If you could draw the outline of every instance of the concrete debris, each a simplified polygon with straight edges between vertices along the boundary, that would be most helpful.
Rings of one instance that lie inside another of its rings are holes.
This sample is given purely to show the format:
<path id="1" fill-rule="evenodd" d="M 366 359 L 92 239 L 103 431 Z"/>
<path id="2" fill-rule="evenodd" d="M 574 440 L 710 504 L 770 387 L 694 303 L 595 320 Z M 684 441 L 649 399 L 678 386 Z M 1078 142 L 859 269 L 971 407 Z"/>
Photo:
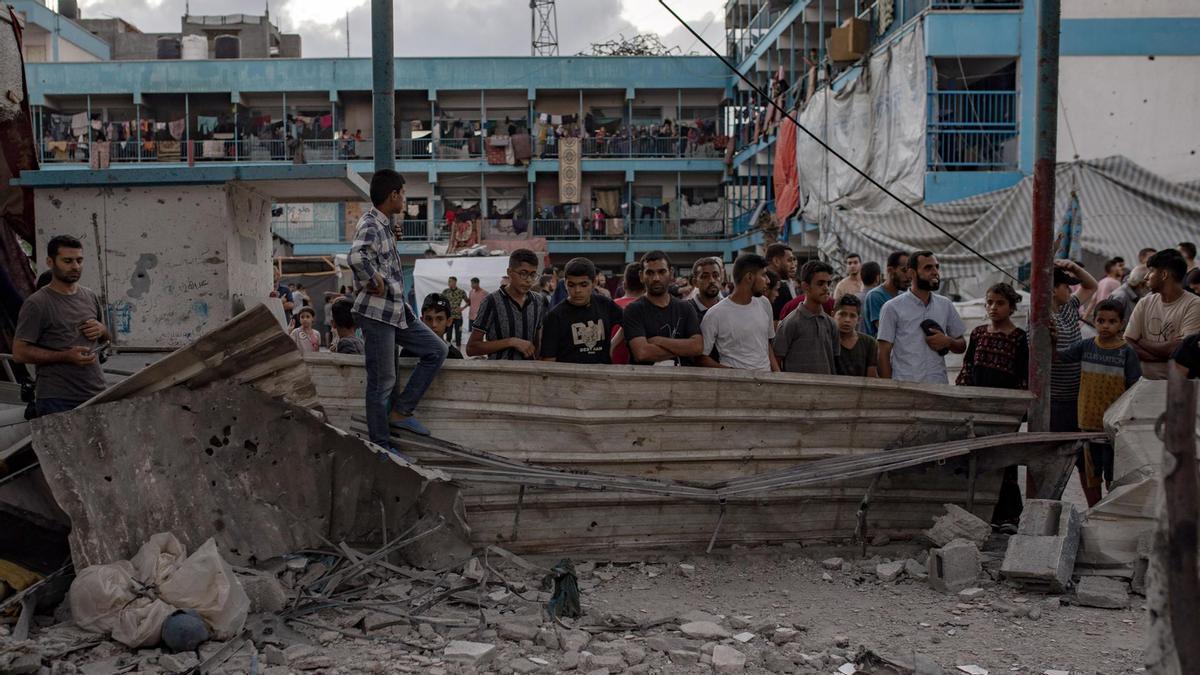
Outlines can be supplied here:
<path id="1" fill-rule="evenodd" d="M 822 566 L 828 570 L 840 570 L 842 567 L 844 562 L 842 558 L 838 557 L 833 557 L 822 561 Z"/>
<path id="2" fill-rule="evenodd" d="M 878 563 L 875 568 L 875 572 L 880 581 L 886 582 L 890 582 L 895 580 L 901 576 L 904 570 L 904 562 L 898 562 Z"/>
<path id="3" fill-rule="evenodd" d="M 939 548 L 931 550 L 927 564 L 927 571 L 930 585 L 936 590 L 949 593 L 956 593 L 975 584 L 981 572 L 980 552 L 973 542 L 961 539 L 956 539 Z"/>
<path id="4" fill-rule="evenodd" d="M 712 661 L 713 670 L 717 673 L 740 673 L 745 670 L 746 656 L 740 652 L 733 648 L 725 645 L 718 645 L 713 648 Z"/>
<path id="5" fill-rule="evenodd" d="M 924 580 L 928 578 L 927 568 L 926 565 L 911 558 L 904 561 L 904 573 L 910 578 L 916 580 Z"/>
<path id="6" fill-rule="evenodd" d="M 579 630 L 564 630 L 559 633 L 559 641 L 563 651 L 572 652 L 582 652 L 591 640 L 591 635 L 585 631 Z"/>
<path id="7" fill-rule="evenodd" d="M 1078 604 L 1093 607 L 1115 609 L 1123 609 L 1128 607 L 1130 603 L 1128 585 L 1124 580 L 1107 577 L 1087 576 L 1080 579 L 1075 589 L 1075 599 Z"/>
<path id="8" fill-rule="evenodd" d="M 936 547 L 944 546 L 956 539 L 963 539 L 973 543 L 978 547 L 982 547 L 991 534 L 991 526 L 985 521 L 955 504 L 945 504 L 946 514 L 936 519 L 933 526 L 922 534 L 925 538 Z"/>
<path id="9" fill-rule="evenodd" d="M 959 597 L 965 600 L 973 600 L 979 598 L 985 593 L 984 589 L 977 587 L 962 589 L 958 594 Z"/>
<path id="10" fill-rule="evenodd" d="M 416 566 L 434 570 L 471 556 L 469 538 L 458 490 L 440 472 L 389 462 L 382 464 L 366 443 L 320 421 L 312 411 L 273 398 L 251 387 L 220 382 L 198 389 L 172 388 L 145 396 L 81 408 L 33 421 L 33 443 L 55 500 L 72 519 L 71 552 L 76 568 L 128 558 L 156 532 L 171 531 L 191 550 L 211 537 L 231 563 L 243 565 L 322 545 L 323 540 L 381 542 L 381 502 L 385 508 L 387 532 L 404 532 L 422 520 L 416 531 L 439 529 L 397 553 Z"/>
<path id="11" fill-rule="evenodd" d="M 730 632 L 726 629 L 718 624 L 710 621 L 695 621 L 681 625 L 680 630 L 686 635 L 693 638 L 710 639 L 722 639 L 731 637 Z"/>
<path id="12" fill-rule="evenodd" d="M 495 656 L 496 648 L 494 644 L 454 640 L 447 644 L 443 653 L 444 658 L 448 661 L 477 667 L 487 665 Z"/>
<path id="13" fill-rule="evenodd" d="M 743 643 L 747 643 L 754 639 L 755 634 L 750 632 L 742 632 L 732 636 L 734 640 Z"/>
<path id="14" fill-rule="evenodd" d="M 281 611 L 285 607 L 287 600 L 287 595 L 278 579 L 275 575 L 239 567 L 236 571 L 238 580 L 249 599 L 249 613 L 272 613 Z"/>
<path id="15" fill-rule="evenodd" d="M 1017 534 L 1009 538 L 1008 547 L 1000 571 L 1005 578 L 1024 586 L 1058 592 L 1066 591 L 1073 570 L 1080 540 L 1081 513 L 1073 504 L 1058 501 L 1026 499 Z"/>

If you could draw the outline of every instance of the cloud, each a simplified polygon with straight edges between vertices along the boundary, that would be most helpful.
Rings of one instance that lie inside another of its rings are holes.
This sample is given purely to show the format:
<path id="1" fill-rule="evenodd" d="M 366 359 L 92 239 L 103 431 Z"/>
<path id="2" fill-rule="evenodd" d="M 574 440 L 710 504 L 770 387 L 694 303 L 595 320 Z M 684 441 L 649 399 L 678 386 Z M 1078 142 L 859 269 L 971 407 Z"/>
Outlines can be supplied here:
<path id="1" fill-rule="evenodd" d="M 530 54 L 530 17 L 527 3 L 517 0 L 441 0 L 395 3 L 395 52 L 397 56 L 520 56 Z M 558 36 L 562 56 L 591 51 L 589 44 L 656 31 L 666 45 L 698 53 L 706 52 L 686 30 L 651 0 L 560 0 L 557 4 Z M 285 32 L 300 32 L 305 57 L 346 56 L 346 20 L 349 16 L 350 55 L 360 57 L 370 56 L 370 0 L 271 0 L 269 4 L 272 18 Z M 82 0 L 81 4 L 84 17 L 121 17 L 146 32 L 178 31 L 187 0 Z M 722 0 L 675 0 L 676 10 L 698 30 L 708 25 L 703 36 L 719 49 L 723 46 Z M 261 13 L 266 5 L 255 6 L 252 0 L 190 0 L 190 10 L 195 14 Z"/>

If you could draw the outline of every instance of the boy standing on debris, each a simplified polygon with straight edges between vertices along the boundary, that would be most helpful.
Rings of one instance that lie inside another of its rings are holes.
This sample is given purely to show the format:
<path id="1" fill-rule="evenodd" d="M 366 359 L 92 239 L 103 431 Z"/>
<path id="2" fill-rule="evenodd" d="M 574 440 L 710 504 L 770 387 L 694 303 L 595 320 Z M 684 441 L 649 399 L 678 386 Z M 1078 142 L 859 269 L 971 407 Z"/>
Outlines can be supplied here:
<path id="1" fill-rule="evenodd" d="M 72 410 L 106 388 L 98 357 L 102 342 L 108 340 L 108 332 L 102 322 L 103 312 L 98 297 L 89 289 L 79 285 L 83 259 L 83 248 L 79 239 L 59 234 L 48 241 L 46 265 L 52 276 L 50 283 L 31 294 L 21 306 L 14 336 L 13 355 L 16 362 L 36 365 L 35 409 L 39 416 Z"/>
<path id="2" fill-rule="evenodd" d="M 373 207 L 360 217 L 348 260 L 358 286 L 354 307 L 365 341 L 366 393 L 366 415 L 370 441 L 389 449 L 390 428 L 426 435 L 430 432 L 412 415 L 447 355 L 447 344 L 416 318 L 404 301 L 405 289 L 392 218 L 405 208 L 404 179 L 397 171 L 384 169 L 375 172 L 369 189 Z M 400 389 L 396 366 L 396 346 L 401 346 L 420 359 L 404 387 Z"/>
<path id="3" fill-rule="evenodd" d="M 1142 371 L 1138 355 L 1121 335 L 1124 321 L 1123 308 L 1118 302 L 1108 299 L 1099 303 L 1095 315 L 1096 338 L 1077 341 L 1058 353 L 1058 362 L 1081 364 L 1081 371 L 1077 413 L 1079 428 L 1085 431 L 1104 431 L 1103 417 L 1108 407 L 1141 377 Z M 1113 481 L 1113 447 L 1109 444 L 1092 442 L 1090 452 L 1081 453 L 1077 461 L 1081 482 L 1090 508 L 1101 499 L 1101 483 Z"/>

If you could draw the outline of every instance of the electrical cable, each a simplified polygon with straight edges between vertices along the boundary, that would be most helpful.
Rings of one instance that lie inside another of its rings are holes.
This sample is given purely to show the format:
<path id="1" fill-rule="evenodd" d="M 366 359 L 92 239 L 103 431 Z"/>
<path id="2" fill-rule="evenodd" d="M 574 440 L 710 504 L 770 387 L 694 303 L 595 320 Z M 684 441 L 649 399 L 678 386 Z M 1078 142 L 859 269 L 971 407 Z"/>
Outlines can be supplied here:
<path id="1" fill-rule="evenodd" d="M 1023 285 L 1017 277 L 951 233 L 920 211 L 900 198 L 825 142 L 804 126 L 788 111 L 781 106 L 758 85 L 741 72 L 705 40 L 670 7 L 665 0 L 658 0 L 661 5 L 690 33 L 729 69 L 779 112 L 824 149 L 827 153 L 831 154 L 886 195 L 894 200 L 919 218 L 933 227 L 969 252 L 996 269 L 1019 285 Z"/>

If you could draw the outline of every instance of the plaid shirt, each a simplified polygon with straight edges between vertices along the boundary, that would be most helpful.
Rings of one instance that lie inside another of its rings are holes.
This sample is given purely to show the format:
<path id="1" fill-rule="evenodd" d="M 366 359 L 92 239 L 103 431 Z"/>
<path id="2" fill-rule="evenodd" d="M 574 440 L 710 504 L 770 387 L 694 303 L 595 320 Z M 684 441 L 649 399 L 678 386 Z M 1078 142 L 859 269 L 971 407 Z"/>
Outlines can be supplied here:
<path id="1" fill-rule="evenodd" d="M 355 276 L 357 289 L 353 310 L 358 315 L 403 328 L 407 328 L 404 298 L 404 285 L 401 264 L 390 219 L 374 207 L 362 215 L 358 223 L 353 244 L 348 256 L 348 262 Z M 377 272 L 382 277 L 385 285 L 385 294 L 378 296 L 368 293 L 366 287 Z"/>

